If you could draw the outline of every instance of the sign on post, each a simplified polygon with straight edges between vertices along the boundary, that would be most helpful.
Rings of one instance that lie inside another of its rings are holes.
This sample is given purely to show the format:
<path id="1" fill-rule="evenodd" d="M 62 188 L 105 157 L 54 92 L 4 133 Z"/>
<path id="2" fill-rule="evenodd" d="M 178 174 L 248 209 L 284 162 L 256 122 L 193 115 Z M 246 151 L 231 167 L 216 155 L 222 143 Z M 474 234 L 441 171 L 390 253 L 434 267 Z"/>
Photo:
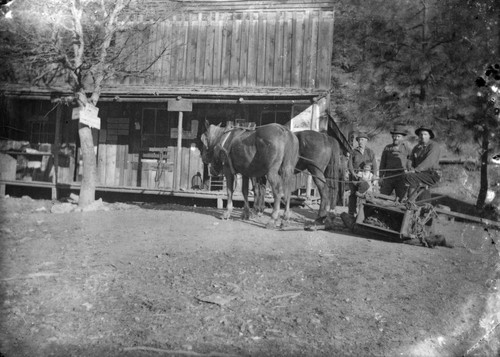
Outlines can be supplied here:
<path id="1" fill-rule="evenodd" d="M 80 116 L 80 107 L 74 107 L 72 111 L 72 120 L 79 120 Z"/>
<path id="2" fill-rule="evenodd" d="M 72 117 L 73 120 L 79 119 L 81 123 L 100 130 L 100 119 L 98 115 L 99 108 L 89 103 L 82 107 L 73 108 Z"/>
<path id="3" fill-rule="evenodd" d="M 167 109 L 168 111 L 187 112 L 191 112 L 192 110 L 192 101 L 180 98 L 181 99 L 169 99 L 167 103 Z"/>

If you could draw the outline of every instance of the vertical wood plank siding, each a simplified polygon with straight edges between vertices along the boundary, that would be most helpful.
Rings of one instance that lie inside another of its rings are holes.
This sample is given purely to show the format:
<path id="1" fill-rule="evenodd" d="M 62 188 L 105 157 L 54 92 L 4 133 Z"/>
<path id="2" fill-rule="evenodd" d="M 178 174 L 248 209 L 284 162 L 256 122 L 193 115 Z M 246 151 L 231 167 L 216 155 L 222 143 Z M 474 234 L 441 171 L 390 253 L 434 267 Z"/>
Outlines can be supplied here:
<path id="1" fill-rule="evenodd" d="M 121 83 L 133 86 L 185 86 L 242 87 L 259 89 L 263 87 L 326 90 L 330 89 L 330 72 L 333 41 L 333 11 L 300 6 L 300 1 L 290 0 L 296 7 L 271 10 L 251 10 L 240 12 L 223 11 L 189 12 L 174 16 L 171 20 L 158 23 L 148 32 L 129 39 L 117 38 L 116 43 L 128 50 L 127 68 L 133 71 L 143 70 L 145 65 L 159 57 L 158 61 L 147 69 L 147 75 L 125 78 Z M 182 147 L 181 161 L 177 163 L 177 147 L 168 147 L 168 156 L 163 166 L 156 160 L 141 159 L 142 155 L 129 153 L 128 145 L 115 145 L 106 140 L 106 132 L 109 140 L 113 132 L 102 129 L 98 147 L 98 175 L 100 184 L 108 186 L 124 186 L 172 189 L 176 170 L 181 172 L 180 189 L 191 189 L 192 179 L 198 172 L 204 172 L 199 150 Z M 243 8 L 243 1 L 233 1 Z M 121 123 L 116 122 L 115 130 Z M 110 85 L 120 85 L 116 82 Z M 227 0 L 227 4 L 234 2 Z"/>
<path id="2" fill-rule="evenodd" d="M 139 174 L 141 177 L 141 183 L 140 187 L 150 188 L 173 189 L 173 184 L 174 172 L 179 168 L 181 171 L 181 177 L 180 188 L 185 189 L 191 189 L 191 182 L 193 177 L 199 172 L 203 172 L 203 165 L 200 151 L 183 147 L 181 155 L 181 163 L 177 163 L 177 147 L 167 147 L 168 153 L 164 163 L 160 166 L 156 160 L 142 160 L 142 170 L 138 173 L 139 163 L 139 154 L 132 154 L 128 153 L 128 145 L 99 144 L 98 149 L 98 181 L 100 185 L 128 187 L 136 187 L 138 183 L 137 180 Z M 71 183 L 73 178 L 69 176 L 62 179 L 58 182 Z"/>
<path id="3" fill-rule="evenodd" d="M 136 55 L 130 59 L 129 68 L 140 70 L 141 63 L 148 63 L 157 56 L 162 56 L 148 71 L 150 75 L 143 78 L 127 78 L 124 83 L 151 85 L 197 85 L 218 86 L 302 88 L 328 89 L 330 85 L 330 70 L 333 39 L 333 11 L 310 10 L 252 12 L 238 13 L 222 12 L 190 13 L 174 16 L 171 20 L 156 24 L 149 33 L 149 39 L 143 40 L 148 43 L 147 50 L 140 52 L 141 59 Z"/>

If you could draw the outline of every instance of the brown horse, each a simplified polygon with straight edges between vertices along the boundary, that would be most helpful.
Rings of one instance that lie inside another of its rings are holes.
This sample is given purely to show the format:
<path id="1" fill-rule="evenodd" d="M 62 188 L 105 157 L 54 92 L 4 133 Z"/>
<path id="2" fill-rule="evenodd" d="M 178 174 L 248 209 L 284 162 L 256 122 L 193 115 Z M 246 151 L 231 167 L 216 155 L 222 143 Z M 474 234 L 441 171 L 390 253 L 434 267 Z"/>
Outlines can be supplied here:
<path id="1" fill-rule="evenodd" d="M 317 222 L 323 223 L 330 208 L 335 208 L 338 195 L 340 164 L 340 156 L 341 148 L 337 139 L 325 133 L 318 132 L 311 130 L 306 130 L 295 133 L 299 142 L 299 158 L 296 168 L 299 171 L 308 170 L 312 177 L 314 182 L 318 189 L 321 200 Z"/>
<path id="2" fill-rule="evenodd" d="M 234 128 L 228 129 L 205 122 L 207 130 L 202 136 L 204 146 L 202 156 L 203 162 L 211 165 L 212 174 L 216 175 L 223 173 L 226 178 L 228 198 L 227 203 L 227 211 L 223 214 L 223 219 L 229 219 L 233 208 L 232 198 L 234 189 L 234 179 L 236 174 L 242 174 L 242 191 L 244 199 L 244 211 L 243 218 L 247 220 L 250 216 L 250 210 L 248 202 L 248 196 L 249 178 L 253 178 L 254 188 L 260 189 L 256 194 L 256 199 L 263 199 L 265 193 L 263 184 L 266 178 L 271 187 L 274 198 L 273 212 L 268 227 L 275 227 L 278 216 L 282 197 L 285 203 L 284 219 L 288 221 L 290 214 L 291 181 L 298 158 L 299 143 L 296 136 L 287 128 L 278 124 L 272 124 L 261 126 L 254 130 L 250 130 L 242 128 Z"/>

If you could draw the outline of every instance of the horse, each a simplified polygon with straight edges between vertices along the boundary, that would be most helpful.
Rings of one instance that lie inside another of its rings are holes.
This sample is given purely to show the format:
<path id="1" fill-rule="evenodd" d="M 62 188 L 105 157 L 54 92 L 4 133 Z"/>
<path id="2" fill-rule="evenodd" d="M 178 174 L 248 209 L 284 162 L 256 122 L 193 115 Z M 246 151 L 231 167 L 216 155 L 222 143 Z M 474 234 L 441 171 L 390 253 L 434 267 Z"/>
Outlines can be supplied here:
<path id="1" fill-rule="evenodd" d="M 266 179 L 271 187 L 274 199 L 273 209 L 270 222 L 266 224 L 268 228 L 274 227 L 279 217 L 280 204 L 283 197 L 285 203 L 284 220 L 288 221 L 290 217 L 290 208 L 291 186 L 295 167 L 298 160 L 299 143 L 297 137 L 287 128 L 279 124 L 269 124 L 258 127 L 254 130 L 243 128 L 225 128 L 218 125 L 212 125 L 206 120 L 206 131 L 202 136 L 203 148 L 202 159 L 205 164 L 209 164 L 213 175 L 224 174 L 227 184 L 227 209 L 221 218 L 226 219 L 230 218 L 233 207 L 232 198 L 234 190 L 234 179 L 236 174 L 242 174 L 242 191 L 244 199 L 244 208 L 243 219 L 250 219 L 248 196 L 249 179 L 251 178 L 256 192 L 256 200 L 260 200 L 263 207 Z"/>
<path id="2" fill-rule="evenodd" d="M 339 173 L 341 168 L 340 159 L 341 148 L 338 140 L 328 134 L 311 130 L 296 132 L 295 134 L 299 142 L 299 159 L 296 166 L 296 171 L 301 171 L 308 170 L 312 176 L 313 180 L 319 191 L 321 201 L 316 222 L 323 224 L 330 209 L 336 207 L 339 185 Z"/>

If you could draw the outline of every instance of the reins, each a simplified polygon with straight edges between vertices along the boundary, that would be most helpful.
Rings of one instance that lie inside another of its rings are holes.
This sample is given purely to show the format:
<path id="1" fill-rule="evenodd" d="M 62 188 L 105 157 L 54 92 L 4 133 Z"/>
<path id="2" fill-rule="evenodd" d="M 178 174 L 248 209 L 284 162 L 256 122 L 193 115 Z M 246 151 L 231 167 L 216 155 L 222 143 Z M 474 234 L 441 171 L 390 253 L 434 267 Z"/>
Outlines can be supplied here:
<path id="1" fill-rule="evenodd" d="M 328 177 L 324 177 L 328 180 L 329 180 L 341 183 L 357 183 L 361 181 L 359 180 L 343 180 L 335 179 Z M 404 173 L 402 173 L 398 174 L 389 176 L 386 176 L 382 178 L 371 179 L 370 181 L 377 181 L 385 179 L 392 178 L 404 175 Z M 323 182 L 323 183 L 327 183 L 326 180 L 324 180 L 315 175 L 314 175 L 309 172 L 304 172 L 305 170 L 304 171 L 300 171 L 298 172 L 304 173 L 312 177 L 314 177 Z"/>
<path id="2" fill-rule="evenodd" d="M 215 145 L 214 148 L 220 147 L 219 150 L 223 152 L 226 158 L 226 161 L 229 167 L 232 174 L 235 175 L 236 173 L 232 161 L 230 157 L 231 141 L 229 141 L 229 145 L 226 149 L 225 145 L 232 133 L 236 130 L 247 131 L 252 131 L 256 129 L 252 129 L 243 127 L 232 127 L 232 128 L 224 130 L 221 136 L 221 142 Z M 316 175 L 311 174 L 310 172 L 306 172 L 306 174 L 319 180 L 325 184 L 327 184 L 327 180 L 345 184 L 354 183 L 360 182 L 360 180 L 346 180 L 334 179 L 331 177 L 325 177 L 326 181 Z M 369 181 L 373 182 L 382 179 L 387 179 L 397 177 L 404 175 L 404 172 L 397 174 L 369 180 Z M 321 168 L 317 166 L 313 160 L 299 155 L 299 159 L 300 158 L 309 162 L 319 170 L 322 171 Z M 380 171 L 386 172 L 393 171 L 401 171 L 401 169 L 385 169 Z M 305 170 L 301 171 L 297 171 L 303 173 Z"/>
<path id="3" fill-rule="evenodd" d="M 337 182 L 342 183 L 356 183 L 360 181 L 358 180 L 344 180 L 334 179 L 330 177 L 324 177 L 328 180 Z M 403 173 L 399 173 L 394 175 L 386 176 L 382 178 L 371 179 L 370 181 L 377 181 L 381 179 L 387 179 L 397 177 L 404 175 L 404 171 Z M 323 171 L 316 165 L 312 159 L 306 158 L 300 155 L 299 154 L 299 158 L 311 162 L 313 166 L 315 166 L 318 170 Z M 312 174 L 308 171 L 306 174 L 316 178 L 322 182 L 326 184 L 328 182 L 317 176 Z M 382 170 L 378 170 L 383 172 L 394 171 L 401 171 L 401 169 L 386 169 Z M 303 173 L 305 170 L 301 171 L 298 171 Z"/>

